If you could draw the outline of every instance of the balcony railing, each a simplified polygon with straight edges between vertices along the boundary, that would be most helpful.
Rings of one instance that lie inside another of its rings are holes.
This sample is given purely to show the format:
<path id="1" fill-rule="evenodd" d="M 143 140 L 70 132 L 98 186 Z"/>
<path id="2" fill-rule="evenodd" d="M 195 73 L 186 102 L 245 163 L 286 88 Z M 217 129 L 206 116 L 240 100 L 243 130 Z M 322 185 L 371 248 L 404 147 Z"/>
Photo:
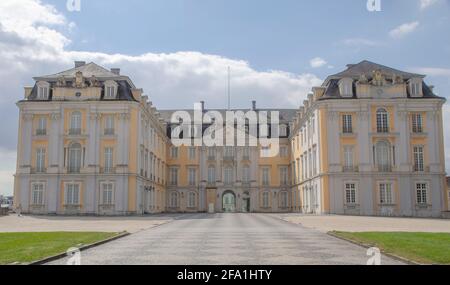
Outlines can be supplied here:
<path id="1" fill-rule="evenodd" d="M 101 173 L 108 174 L 114 174 L 116 172 L 114 167 L 104 167 L 106 168 L 102 168 L 101 171 L 100 169 Z"/>
<path id="2" fill-rule="evenodd" d="M 36 131 L 36 135 L 39 136 L 46 136 L 47 134 L 47 133 L 46 129 L 37 129 Z"/>
<path id="3" fill-rule="evenodd" d="M 77 128 L 75 129 L 71 128 L 70 130 L 69 128 L 69 135 L 81 135 L 81 129 Z"/>
<path id="4" fill-rule="evenodd" d="M 68 167 L 67 172 L 71 174 L 77 174 L 81 172 L 81 167 Z"/>
<path id="5" fill-rule="evenodd" d="M 104 130 L 104 135 L 110 136 L 115 134 L 115 130 L 112 128 L 108 128 Z"/>
<path id="6" fill-rule="evenodd" d="M 377 167 L 379 172 L 392 172 L 392 166 L 390 165 L 378 165 L 378 167 Z"/>

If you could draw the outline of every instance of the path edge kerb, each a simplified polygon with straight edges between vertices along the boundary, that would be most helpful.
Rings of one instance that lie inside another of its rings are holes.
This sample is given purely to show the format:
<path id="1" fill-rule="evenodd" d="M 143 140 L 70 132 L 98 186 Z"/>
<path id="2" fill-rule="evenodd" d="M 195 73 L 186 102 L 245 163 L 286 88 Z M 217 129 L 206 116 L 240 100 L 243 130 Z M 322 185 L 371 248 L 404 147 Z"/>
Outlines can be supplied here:
<path id="1" fill-rule="evenodd" d="M 382 250 L 381 253 L 391 258 L 405 263 L 408 265 L 424 265 L 426 264 L 419 263 L 409 259 L 404 258 Z M 345 238 L 341 236 L 337 235 L 333 232 L 327 232 L 328 235 L 341 240 L 346 241 L 351 243 L 368 249 L 373 247 L 373 245 L 366 244 L 357 242 L 353 240 Z"/>
<path id="2" fill-rule="evenodd" d="M 110 238 L 93 243 L 79 248 L 81 252 L 113 241 L 123 238 L 132 234 L 126 232 L 122 232 L 117 235 Z M 28 265 L 41 265 L 67 257 L 67 253 L 63 253 L 49 257 L 36 261 L 26 264 Z"/>

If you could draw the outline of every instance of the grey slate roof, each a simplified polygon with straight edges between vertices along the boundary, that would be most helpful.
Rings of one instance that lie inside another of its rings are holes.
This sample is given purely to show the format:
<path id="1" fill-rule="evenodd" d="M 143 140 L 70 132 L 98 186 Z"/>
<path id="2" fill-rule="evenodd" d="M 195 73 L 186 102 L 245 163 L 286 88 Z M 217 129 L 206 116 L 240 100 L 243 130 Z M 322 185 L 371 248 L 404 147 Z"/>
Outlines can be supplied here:
<path id="1" fill-rule="evenodd" d="M 382 65 L 365 60 L 357 64 L 349 65 L 347 69 L 339 73 L 329 76 L 321 86 L 326 88 L 323 96 L 318 100 L 337 99 L 356 99 L 356 81 L 364 74 L 369 81 L 373 79 L 373 71 L 377 70 L 381 70 L 382 73 L 386 75 L 394 75 L 401 76 L 405 82 L 406 81 L 412 78 L 424 78 L 425 75 L 410 73 L 402 71 Z M 341 78 L 349 78 L 353 79 L 353 97 L 341 97 L 338 84 Z M 420 98 L 441 98 L 433 93 L 430 87 L 423 81 L 422 87 L 424 96 Z M 408 98 L 412 98 L 409 93 L 407 89 L 407 94 Z"/>
<path id="2" fill-rule="evenodd" d="M 109 78 L 107 79 L 119 78 L 124 77 L 116 74 L 92 62 L 82 66 L 73 68 L 65 71 L 50 75 L 41 76 L 35 78 L 38 79 L 56 80 L 63 76 L 69 78 L 74 78 L 77 72 L 81 71 L 84 77 L 89 78 L 93 76 L 97 77 L 98 79 L 102 79 Z"/>
<path id="3" fill-rule="evenodd" d="M 373 78 L 372 77 L 373 71 L 377 70 L 381 70 L 383 74 L 395 74 L 401 76 L 405 79 L 418 78 L 423 78 L 426 76 L 424 75 L 411 73 L 402 71 L 389 67 L 379 64 L 365 60 L 357 64 L 352 65 L 348 65 L 347 69 L 339 73 L 329 76 L 327 80 L 334 79 L 350 78 L 357 79 L 363 74 L 369 79 Z"/>

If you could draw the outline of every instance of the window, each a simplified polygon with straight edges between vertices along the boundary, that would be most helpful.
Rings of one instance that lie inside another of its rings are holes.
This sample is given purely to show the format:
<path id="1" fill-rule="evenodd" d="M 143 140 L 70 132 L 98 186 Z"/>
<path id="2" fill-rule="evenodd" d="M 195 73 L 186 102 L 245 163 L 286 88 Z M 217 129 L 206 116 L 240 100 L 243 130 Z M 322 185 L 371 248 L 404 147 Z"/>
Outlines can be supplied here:
<path id="1" fill-rule="evenodd" d="M 412 129 L 413 133 L 422 133 L 423 131 L 423 119 L 421 114 L 420 114 L 417 113 L 412 115 Z"/>
<path id="2" fill-rule="evenodd" d="M 317 151 L 316 147 L 314 147 L 313 152 L 312 161 L 313 175 L 317 175 L 318 174 L 317 163 Z"/>
<path id="3" fill-rule="evenodd" d="M 419 172 L 423 172 L 424 170 L 424 156 L 423 147 L 421 146 L 415 146 L 413 147 L 414 163 L 414 171 Z"/>
<path id="4" fill-rule="evenodd" d="M 269 175 L 270 177 L 270 169 L 268 168 L 263 168 L 262 171 L 262 184 L 265 186 L 269 186 L 270 180 L 268 179 L 270 179 Z"/>
<path id="5" fill-rule="evenodd" d="M 353 133 L 352 116 L 353 115 L 351 115 L 346 114 L 342 116 L 343 124 L 343 133 L 346 134 L 351 134 Z"/>
<path id="6" fill-rule="evenodd" d="M 270 157 L 270 147 L 262 147 L 261 150 L 261 157 L 266 158 Z"/>
<path id="7" fill-rule="evenodd" d="M 234 154 L 233 147 L 230 146 L 226 146 L 225 148 L 225 152 L 224 156 L 227 158 L 233 158 L 234 156 Z"/>
<path id="8" fill-rule="evenodd" d="M 344 170 L 347 171 L 353 171 L 354 164 L 353 159 L 354 156 L 353 151 L 353 146 L 344 146 Z"/>
<path id="9" fill-rule="evenodd" d="M 36 130 L 36 135 L 40 136 L 44 136 L 47 135 L 47 130 L 46 132 L 47 126 L 47 118 L 45 117 L 39 117 L 37 131 Z"/>
<path id="10" fill-rule="evenodd" d="M 280 193 L 280 207 L 283 208 L 287 208 L 288 206 L 288 193 L 283 191 L 283 192 Z"/>
<path id="11" fill-rule="evenodd" d="M 263 192 L 263 208 L 269 208 L 269 192 Z"/>
<path id="12" fill-rule="evenodd" d="M 66 184 L 65 200 L 65 204 L 68 205 L 79 205 L 80 185 L 78 184 Z"/>
<path id="13" fill-rule="evenodd" d="M 36 206 L 40 206 L 44 204 L 43 202 L 44 188 L 44 184 L 42 183 L 34 183 L 33 185 L 32 183 L 32 188 L 31 199 L 32 205 Z"/>
<path id="14" fill-rule="evenodd" d="M 215 167 L 213 166 L 209 166 L 208 171 L 208 183 L 210 184 L 214 184 L 216 182 L 216 178 Z"/>
<path id="15" fill-rule="evenodd" d="M 109 81 L 105 82 L 105 99 L 114 99 L 116 98 L 117 84 L 116 82 L 112 81 Z"/>
<path id="16" fill-rule="evenodd" d="M 196 156 L 196 149 L 194 147 L 190 147 L 189 150 L 189 159 L 191 160 L 195 160 Z"/>
<path id="17" fill-rule="evenodd" d="M 388 114 L 386 110 L 387 109 L 380 108 L 382 109 L 378 109 L 376 114 L 377 130 L 378 133 L 388 133 L 389 131 Z"/>
<path id="18" fill-rule="evenodd" d="M 225 184 L 229 184 L 228 185 L 233 183 L 233 169 L 230 167 L 226 167 L 224 171 L 224 180 Z"/>
<path id="19" fill-rule="evenodd" d="M 113 148 L 109 147 L 106 147 L 104 150 L 104 172 L 107 173 L 111 173 L 113 170 Z"/>
<path id="20" fill-rule="evenodd" d="M 69 155 L 68 159 L 69 163 L 68 172 L 71 173 L 80 173 L 81 165 L 81 158 L 82 154 L 81 145 L 77 143 L 72 143 L 74 144 L 71 144 L 68 151 Z"/>
<path id="21" fill-rule="evenodd" d="M 313 114 L 311 120 L 311 125 L 312 133 L 315 134 L 315 114 Z"/>
<path id="22" fill-rule="evenodd" d="M 101 194 L 102 200 L 102 204 L 105 205 L 113 205 L 113 184 L 111 183 L 106 183 L 102 184 L 102 196 Z"/>
<path id="23" fill-rule="evenodd" d="M 248 166 L 244 166 L 242 170 L 243 171 L 242 174 L 242 179 L 244 183 L 249 183 L 250 181 L 250 167 Z"/>
<path id="24" fill-rule="evenodd" d="M 355 183 L 346 183 L 345 186 L 345 190 L 346 204 L 351 204 L 349 205 L 356 204 L 356 187 Z"/>
<path id="25" fill-rule="evenodd" d="M 287 137 L 288 133 L 287 135 L 287 126 L 285 125 L 280 125 L 280 137 Z"/>
<path id="26" fill-rule="evenodd" d="M 112 115 L 107 115 L 105 118 L 105 125 L 104 134 L 107 135 L 114 135 L 115 131 L 114 130 L 114 116 Z"/>
<path id="27" fill-rule="evenodd" d="M 385 205 L 389 205 L 393 204 L 392 189 L 392 184 L 388 183 L 381 183 L 380 185 L 379 183 L 380 197 L 380 204 Z"/>
<path id="28" fill-rule="evenodd" d="M 287 158 L 288 156 L 288 148 L 285 146 L 281 146 L 280 149 L 280 156 L 283 158 Z"/>
<path id="29" fill-rule="evenodd" d="M 416 186 L 416 192 L 417 200 L 417 204 L 422 205 L 426 205 L 427 203 L 427 184 L 425 183 L 417 183 Z"/>
<path id="30" fill-rule="evenodd" d="M 243 150 L 243 158 L 244 160 L 248 160 L 250 157 L 250 151 L 249 147 L 244 147 Z"/>
<path id="31" fill-rule="evenodd" d="M 215 160 L 216 158 L 216 149 L 213 147 L 209 147 L 208 150 L 208 159 L 211 160 Z"/>
<path id="32" fill-rule="evenodd" d="M 341 79 L 339 83 L 340 92 L 342 97 L 352 97 L 353 95 L 353 89 L 352 91 L 353 85 L 353 80 L 350 78 L 343 78 L 345 79 Z"/>
<path id="33" fill-rule="evenodd" d="M 39 82 L 37 88 L 37 99 L 40 100 L 46 100 L 49 98 L 49 94 L 50 86 L 47 82 Z"/>
<path id="34" fill-rule="evenodd" d="M 76 111 L 71 114 L 70 129 L 70 134 L 73 135 L 77 135 L 81 134 L 81 113 L 77 111 Z"/>
<path id="35" fill-rule="evenodd" d="M 286 167 L 281 167 L 279 171 L 280 171 L 280 184 L 286 186 L 284 185 L 288 185 L 288 168 Z"/>
<path id="36" fill-rule="evenodd" d="M 196 193 L 194 192 L 189 192 L 188 197 L 188 207 L 191 208 L 195 208 L 196 206 Z"/>
<path id="37" fill-rule="evenodd" d="M 179 203 L 178 200 L 178 193 L 176 192 L 171 192 L 170 197 L 170 207 L 174 208 L 178 208 Z"/>
<path id="38" fill-rule="evenodd" d="M 196 169 L 194 168 L 189 168 L 188 171 L 188 182 L 190 186 L 195 186 L 196 184 Z"/>
<path id="39" fill-rule="evenodd" d="M 37 173 L 41 173 L 45 172 L 45 161 L 46 149 L 44 148 L 38 148 L 36 151 L 36 171 Z"/>
<path id="40" fill-rule="evenodd" d="M 412 79 L 410 82 L 410 92 L 412 97 L 419 97 L 422 93 L 422 83 L 421 79 Z"/>
<path id="41" fill-rule="evenodd" d="M 383 141 L 377 143 L 376 148 L 376 157 L 378 169 L 378 171 L 383 172 L 390 172 L 391 170 L 390 148 L 390 143 Z"/>
<path id="42" fill-rule="evenodd" d="M 173 187 L 174 186 L 178 185 L 178 169 L 176 168 L 171 168 L 170 171 L 170 183 Z"/>
<path id="43" fill-rule="evenodd" d="M 178 158 L 178 148 L 176 147 L 172 147 L 171 150 L 171 156 L 173 159 Z"/>

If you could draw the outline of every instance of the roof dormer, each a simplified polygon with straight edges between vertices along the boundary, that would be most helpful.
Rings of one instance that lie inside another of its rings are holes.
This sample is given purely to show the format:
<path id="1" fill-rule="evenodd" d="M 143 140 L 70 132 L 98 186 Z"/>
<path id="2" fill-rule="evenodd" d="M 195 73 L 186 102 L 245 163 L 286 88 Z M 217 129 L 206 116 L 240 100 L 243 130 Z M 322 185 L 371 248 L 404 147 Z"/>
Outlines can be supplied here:
<path id="1" fill-rule="evenodd" d="M 50 87 L 50 83 L 44 81 L 40 81 L 36 83 L 37 91 L 37 95 L 36 99 L 39 100 L 48 100 L 49 98 Z"/>
<path id="2" fill-rule="evenodd" d="M 116 99 L 117 95 L 118 84 L 115 81 L 109 80 L 104 83 L 105 92 L 104 95 L 104 99 L 109 100 L 111 100 Z"/>
<path id="3" fill-rule="evenodd" d="M 421 78 L 413 78 L 409 80 L 409 84 L 408 89 L 409 87 L 409 93 L 411 97 L 423 97 L 423 90 L 422 86 L 423 82 Z"/>
<path id="4" fill-rule="evenodd" d="M 353 79 L 351 78 L 344 78 L 338 81 L 340 82 L 338 83 L 339 87 L 340 95 L 343 97 L 349 98 L 353 97 Z"/>

